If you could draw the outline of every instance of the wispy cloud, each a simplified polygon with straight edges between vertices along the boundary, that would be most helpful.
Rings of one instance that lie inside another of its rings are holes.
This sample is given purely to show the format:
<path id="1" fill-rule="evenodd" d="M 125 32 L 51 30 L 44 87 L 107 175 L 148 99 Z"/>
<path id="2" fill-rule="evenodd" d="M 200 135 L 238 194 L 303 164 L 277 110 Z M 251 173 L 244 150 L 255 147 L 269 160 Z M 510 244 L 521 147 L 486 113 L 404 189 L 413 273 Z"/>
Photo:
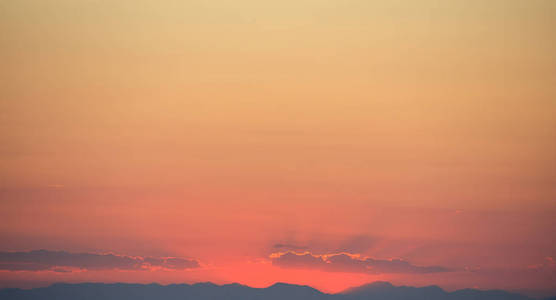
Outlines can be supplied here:
<path id="1" fill-rule="evenodd" d="M 64 251 L 34 250 L 33 251 L 13 252 L 0 252 L 0 270 L 15 271 L 38 271 L 49 270 L 58 272 L 70 269 L 95 270 L 117 269 L 122 270 L 148 270 L 154 268 L 160 268 L 176 270 L 192 269 L 200 267 L 199 262 L 193 259 L 170 257 L 145 257 L 121 255 L 109 253 L 108 254 L 88 253 L 72 253 Z"/>
<path id="2" fill-rule="evenodd" d="M 447 268 L 438 266 L 418 266 L 401 259 L 391 259 L 385 260 L 375 259 L 368 257 L 361 257 L 360 255 L 348 253 L 337 253 L 320 255 L 316 255 L 309 252 L 299 253 L 290 251 L 283 253 L 275 253 L 270 256 L 273 264 L 280 267 L 287 268 L 316 269 L 332 272 L 341 272 L 364 273 L 374 274 L 387 273 L 417 273 L 419 274 L 444 272 L 451 271 Z"/>

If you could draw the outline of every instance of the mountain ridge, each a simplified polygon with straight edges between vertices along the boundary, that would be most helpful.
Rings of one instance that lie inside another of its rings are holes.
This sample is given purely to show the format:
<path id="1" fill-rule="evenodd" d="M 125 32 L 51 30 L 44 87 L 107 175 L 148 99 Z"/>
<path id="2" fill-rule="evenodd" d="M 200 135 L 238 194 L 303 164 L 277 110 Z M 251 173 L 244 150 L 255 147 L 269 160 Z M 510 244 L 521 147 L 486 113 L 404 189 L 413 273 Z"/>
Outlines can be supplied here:
<path id="1" fill-rule="evenodd" d="M 62 300 L 78 299 L 135 300 L 165 299 L 196 300 L 280 300 L 284 299 L 293 300 L 422 300 L 529 300 L 536 299 L 523 295 L 501 290 L 490 290 L 464 289 L 448 292 L 435 285 L 422 287 L 396 286 L 384 281 L 377 281 L 332 294 L 323 292 L 310 286 L 278 282 L 264 288 L 255 288 L 237 283 L 219 285 L 209 282 L 190 284 L 175 284 L 163 285 L 156 283 L 145 284 L 129 283 L 55 283 L 47 287 L 28 289 L 20 289 L 14 288 L 0 289 L 0 300 L 49 300 L 53 299 Z"/>

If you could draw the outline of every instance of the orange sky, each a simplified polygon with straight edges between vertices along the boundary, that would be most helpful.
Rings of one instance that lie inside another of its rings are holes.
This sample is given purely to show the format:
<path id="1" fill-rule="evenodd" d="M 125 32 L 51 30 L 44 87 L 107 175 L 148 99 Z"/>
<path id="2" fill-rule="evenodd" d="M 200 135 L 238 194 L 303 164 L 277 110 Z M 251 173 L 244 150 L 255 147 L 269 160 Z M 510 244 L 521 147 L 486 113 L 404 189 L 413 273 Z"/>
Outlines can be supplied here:
<path id="1" fill-rule="evenodd" d="M 437 284 L 448 289 L 468 287 L 543 290 L 553 289 L 556 278 L 556 11 L 556 2 L 535 0 L 466 1 L 375 1 L 361 0 L 203 1 L 199 0 L 45 1 L 20 0 L 0 2 L 0 275 L 0 286 L 33 286 L 55 281 L 203 282 L 237 282 L 260 287 L 280 281 L 310 285 L 329 292 L 376 280 L 415 285 Z M 113 254 L 119 257 L 177 257 L 198 261 L 199 267 L 188 269 L 123 270 L 105 266 L 99 269 L 54 263 L 45 270 L 14 270 L 7 266 L 6 253 L 22 253 L 42 249 L 71 253 Z M 359 267 L 337 263 L 332 270 L 328 258 L 340 253 L 360 256 L 349 261 Z M 410 265 L 393 272 L 397 258 Z M 443 271 L 423 271 L 440 266 Z"/>

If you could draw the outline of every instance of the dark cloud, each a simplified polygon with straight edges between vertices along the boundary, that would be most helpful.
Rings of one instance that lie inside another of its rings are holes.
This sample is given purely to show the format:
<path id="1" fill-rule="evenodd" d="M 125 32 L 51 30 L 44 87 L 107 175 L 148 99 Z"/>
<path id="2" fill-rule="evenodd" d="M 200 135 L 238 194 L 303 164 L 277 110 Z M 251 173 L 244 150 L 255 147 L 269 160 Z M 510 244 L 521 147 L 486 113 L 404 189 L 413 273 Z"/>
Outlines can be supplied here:
<path id="1" fill-rule="evenodd" d="M 0 252 L 0 270 L 19 271 L 38 271 L 47 270 L 58 271 L 62 270 L 67 271 L 67 268 L 73 268 L 91 270 L 104 270 L 108 269 L 131 270 L 144 270 L 153 267 L 159 267 L 169 269 L 181 270 L 185 269 L 198 268 L 199 264 L 195 259 L 173 258 L 139 257 L 111 254 L 81 253 L 72 253 L 64 251 L 34 250 L 26 252 Z"/>
<path id="2" fill-rule="evenodd" d="M 417 266 L 401 259 L 383 260 L 368 258 L 361 258 L 354 255 L 344 253 L 325 255 L 316 255 L 309 253 L 301 253 L 287 252 L 285 253 L 271 256 L 273 265 L 286 268 L 320 269 L 324 271 L 335 272 L 369 273 L 369 274 L 392 273 L 419 273 L 417 274 L 431 273 L 446 272 L 451 270 L 438 266 Z"/>
<path id="3" fill-rule="evenodd" d="M 12 263 L 4 262 L 0 262 L 0 270 L 21 271 L 36 271 L 47 270 L 51 268 L 52 267 L 47 265 L 41 264 L 24 262 L 18 263 L 20 262 Z"/>
<path id="4" fill-rule="evenodd" d="M 295 250 L 304 250 L 308 248 L 309 247 L 303 246 L 302 246 L 291 244 L 286 244 L 278 243 L 273 245 L 273 248 L 278 249 Z"/>
<path id="5" fill-rule="evenodd" d="M 352 253 L 368 253 L 372 249 L 380 242 L 382 238 L 375 236 L 364 235 L 340 236 L 327 235 L 325 236 L 314 236 L 310 239 L 301 241 L 292 239 L 273 244 L 272 249 L 276 252 L 292 251 L 297 252 L 311 251 L 314 254 L 339 253 L 343 252 Z"/>
<path id="6" fill-rule="evenodd" d="M 188 269 L 200 267 L 197 261 L 193 260 L 178 258 L 166 258 L 164 262 L 161 266 L 171 269 Z"/>
<path id="7" fill-rule="evenodd" d="M 359 236 L 354 236 L 347 239 L 342 242 L 341 243 L 338 249 L 333 252 L 340 252 L 359 253 L 363 253 L 375 246 L 380 239 L 372 236 L 358 235 Z"/>

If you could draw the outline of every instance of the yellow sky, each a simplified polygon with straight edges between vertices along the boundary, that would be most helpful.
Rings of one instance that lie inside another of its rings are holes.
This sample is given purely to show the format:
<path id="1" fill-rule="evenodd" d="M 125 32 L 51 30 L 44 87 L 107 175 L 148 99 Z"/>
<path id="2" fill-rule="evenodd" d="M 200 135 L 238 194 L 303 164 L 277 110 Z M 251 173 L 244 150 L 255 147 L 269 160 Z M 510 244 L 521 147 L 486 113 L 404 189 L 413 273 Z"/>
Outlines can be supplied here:
<path id="1" fill-rule="evenodd" d="M 181 184 L 188 180 L 220 172 L 244 181 L 309 180 L 360 186 L 375 180 L 419 185 L 435 184 L 439 178 L 453 184 L 499 185 L 524 180 L 528 192 L 552 189 L 554 176 L 555 74 L 554 2 L 546 1 L 399 1 L 384 3 L 369 1 L 117 1 L 3 1 L 2 6 L 2 98 L 3 186 L 90 185 Z M 545 193 L 538 200 L 546 205 L 550 199 Z"/>

